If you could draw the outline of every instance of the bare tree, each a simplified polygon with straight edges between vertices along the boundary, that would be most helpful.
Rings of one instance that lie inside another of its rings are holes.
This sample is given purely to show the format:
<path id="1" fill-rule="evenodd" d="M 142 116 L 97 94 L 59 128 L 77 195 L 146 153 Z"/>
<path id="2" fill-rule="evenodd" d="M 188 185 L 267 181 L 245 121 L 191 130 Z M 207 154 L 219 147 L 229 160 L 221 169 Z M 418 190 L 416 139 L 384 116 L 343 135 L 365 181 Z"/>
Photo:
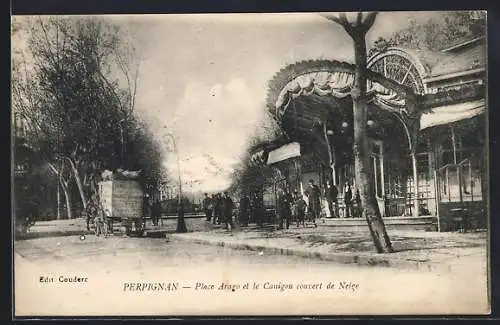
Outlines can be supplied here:
<path id="1" fill-rule="evenodd" d="M 38 17 L 26 21 L 25 26 L 16 25 L 17 30 L 24 27 L 28 46 L 24 51 L 18 51 L 14 64 L 12 85 L 13 109 L 19 112 L 30 127 L 30 139 L 47 164 L 49 169 L 59 180 L 67 202 L 70 202 L 69 188 L 73 180 L 77 187 L 83 207 L 86 208 L 86 192 L 94 190 L 102 169 L 115 169 L 119 167 L 126 169 L 141 168 L 147 182 L 153 182 L 152 178 L 161 176 L 161 151 L 151 135 L 147 133 L 147 127 L 133 114 L 137 85 L 138 65 L 134 65 L 134 51 L 118 27 L 101 18 L 57 17 Z M 128 152 L 124 160 L 125 148 Z"/>
<path id="2" fill-rule="evenodd" d="M 370 167 L 369 154 L 369 145 L 366 128 L 367 122 L 367 60 L 366 35 L 375 21 L 377 13 L 373 12 L 364 13 L 358 12 L 353 20 L 349 20 L 346 13 L 341 13 L 337 16 L 333 15 L 322 15 L 327 19 L 341 25 L 348 34 L 353 40 L 354 44 L 355 58 L 355 71 L 354 82 L 351 93 L 353 105 L 354 126 L 354 138 L 353 151 L 355 167 L 355 174 L 356 186 L 360 196 L 361 200 L 362 215 L 366 218 L 371 235 L 377 252 L 382 253 L 389 253 L 394 251 L 389 237 L 376 200 L 373 182 L 373 173 Z"/>

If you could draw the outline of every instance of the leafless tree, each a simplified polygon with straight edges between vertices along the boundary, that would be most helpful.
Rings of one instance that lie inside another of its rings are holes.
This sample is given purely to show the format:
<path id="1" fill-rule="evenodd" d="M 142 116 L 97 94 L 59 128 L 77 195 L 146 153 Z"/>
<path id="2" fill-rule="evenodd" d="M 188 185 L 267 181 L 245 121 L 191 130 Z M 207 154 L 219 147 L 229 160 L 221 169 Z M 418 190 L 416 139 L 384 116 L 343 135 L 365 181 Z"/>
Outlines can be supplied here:
<path id="1" fill-rule="evenodd" d="M 360 12 L 356 13 L 349 13 L 349 15 L 355 15 L 354 19 L 348 19 L 346 12 L 338 15 L 322 15 L 327 19 L 341 25 L 353 41 L 355 54 L 355 71 L 354 82 L 351 93 L 353 105 L 354 126 L 354 136 L 353 151 L 355 167 L 355 174 L 356 186 L 360 196 L 362 215 L 366 218 L 371 235 L 377 252 L 382 253 L 388 253 L 393 252 L 393 247 L 377 204 L 373 182 L 373 173 L 370 167 L 369 154 L 369 144 L 367 134 L 367 74 L 368 76 L 367 60 L 366 35 L 374 23 L 377 15 L 377 12 L 369 12 L 365 13 Z"/>

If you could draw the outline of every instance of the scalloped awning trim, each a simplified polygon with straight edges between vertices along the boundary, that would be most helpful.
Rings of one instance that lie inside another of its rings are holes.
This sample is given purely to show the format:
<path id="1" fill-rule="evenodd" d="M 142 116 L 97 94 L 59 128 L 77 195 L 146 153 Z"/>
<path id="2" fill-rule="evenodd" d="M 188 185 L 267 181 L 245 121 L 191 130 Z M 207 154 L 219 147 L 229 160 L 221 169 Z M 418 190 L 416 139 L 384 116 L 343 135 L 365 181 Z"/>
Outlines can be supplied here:
<path id="1" fill-rule="evenodd" d="M 340 99 L 349 96 L 354 82 L 354 73 L 343 71 L 316 71 L 303 74 L 296 77 L 288 82 L 279 93 L 275 106 L 277 113 L 281 116 L 285 113 L 286 109 L 292 100 L 304 96 L 318 95 L 319 96 L 332 96 Z M 381 104 L 386 109 L 394 111 L 399 111 L 405 108 L 406 100 L 400 94 L 377 83 L 368 80 L 367 85 L 367 90 L 369 94 L 373 96 L 374 101 Z"/>

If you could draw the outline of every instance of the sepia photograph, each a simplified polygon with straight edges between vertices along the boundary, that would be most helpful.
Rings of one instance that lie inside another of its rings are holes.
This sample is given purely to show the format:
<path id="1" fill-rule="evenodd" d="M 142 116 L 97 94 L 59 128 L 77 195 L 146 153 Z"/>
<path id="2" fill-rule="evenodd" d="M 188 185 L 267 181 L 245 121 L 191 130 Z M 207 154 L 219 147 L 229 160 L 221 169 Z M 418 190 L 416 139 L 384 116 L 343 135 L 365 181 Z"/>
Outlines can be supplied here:
<path id="1" fill-rule="evenodd" d="M 11 15 L 11 184 L 12 202 L 13 318 L 124 316 L 165 317 L 216 316 L 488 315 L 491 311 L 489 239 L 490 227 L 487 72 L 487 11 L 372 11 L 354 12 L 98 15 Z"/>

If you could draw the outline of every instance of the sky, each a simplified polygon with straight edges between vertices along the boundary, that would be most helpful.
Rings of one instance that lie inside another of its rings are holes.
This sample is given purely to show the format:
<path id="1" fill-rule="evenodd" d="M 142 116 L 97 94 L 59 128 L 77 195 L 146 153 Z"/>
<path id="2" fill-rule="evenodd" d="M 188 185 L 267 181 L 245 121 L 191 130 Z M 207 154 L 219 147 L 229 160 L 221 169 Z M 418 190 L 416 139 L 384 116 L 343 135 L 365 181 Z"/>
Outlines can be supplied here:
<path id="1" fill-rule="evenodd" d="M 136 110 L 139 115 L 150 122 L 154 132 L 162 140 L 167 132 L 175 137 L 181 161 L 181 176 L 188 192 L 190 183 L 196 182 L 195 191 L 221 191 L 230 185 L 230 174 L 244 152 L 248 139 L 262 130 L 262 125 L 266 123 L 265 104 L 267 82 L 282 68 L 298 61 L 310 59 L 331 59 L 352 62 L 353 58 L 352 42 L 342 28 L 314 13 L 288 13 L 284 14 L 223 14 L 108 16 L 126 31 L 130 42 L 136 46 L 139 64 L 139 73 L 136 100 Z M 380 36 L 389 37 L 394 31 L 406 27 L 410 17 L 424 20 L 434 13 L 417 12 L 379 13 L 373 27 L 367 36 L 368 44 Z M 177 179 L 177 166 L 175 153 L 171 152 L 164 164 L 173 179 Z M 172 147 L 165 142 L 165 150 Z"/>

